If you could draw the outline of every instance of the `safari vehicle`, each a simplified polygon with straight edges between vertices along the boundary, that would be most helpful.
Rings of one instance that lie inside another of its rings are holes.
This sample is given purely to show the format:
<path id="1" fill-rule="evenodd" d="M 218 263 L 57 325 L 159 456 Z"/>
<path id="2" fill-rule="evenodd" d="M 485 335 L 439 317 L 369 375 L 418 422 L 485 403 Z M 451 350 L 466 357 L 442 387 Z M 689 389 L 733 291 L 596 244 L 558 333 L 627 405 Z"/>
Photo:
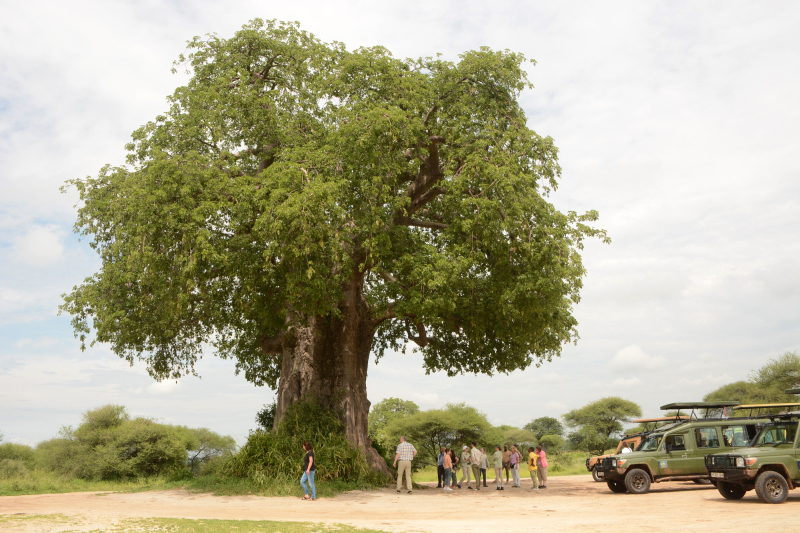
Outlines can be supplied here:
<path id="1" fill-rule="evenodd" d="M 642 494 L 649 492 L 652 483 L 672 481 L 693 481 L 697 483 L 709 483 L 709 474 L 705 467 L 704 457 L 711 452 L 733 450 L 738 446 L 745 447 L 756 436 L 759 427 L 769 420 L 765 418 L 741 417 L 721 418 L 725 411 L 739 402 L 695 402 L 670 404 L 660 407 L 665 410 L 692 410 L 689 419 L 664 426 L 648 435 L 637 451 L 605 458 L 597 470 L 612 492 Z M 705 409 L 705 418 L 699 418 L 695 411 Z M 720 412 L 717 418 L 710 418 L 710 411 Z"/>
<path id="2" fill-rule="evenodd" d="M 762 427 L 751 447 L 738 450 L 732 454 L 714 454 L 705 456 L 705 465 L 710 477 L 723 497 L 727 499 L 740 499 L 749 491 L 755 489 L 757 497 L 764 503 L 783 503 L 788 496 L 788 491 L 800 485 L 800 441 L 797 430 L 800 413 L 796 412 L 800 407 L 800 402 L 789 404 L 764 404 L 763 407 L 793 411 L 789 413 L 769 416 L 770 422 Z M 789 389 L 787 393 L 800 394 L 800 389 Z"/>
<path id="3" fill-rule="evenodd" d="M 620 454 L 623 448 L 626 447 L 632 450 L 637 450 L 643 439 L 646 436 L 658 428 L 658 423 L 663 422 L 675 422 L 684 419 L 689 419 L 685 416 L 675 416 L 673 417 L 664 417 L 632 420 L 633 422 L 644 426 L 646 431 L 629 434 L 622 438 L 614 453 L 590 457 L 586 459 L 586 467 L 588 471 L 592 473 L 593 479 L 597 482 L 601 482 L 605 480 L 598 475 L 597 466 L 600 461 L 605 458 L 614 455 Z"/>

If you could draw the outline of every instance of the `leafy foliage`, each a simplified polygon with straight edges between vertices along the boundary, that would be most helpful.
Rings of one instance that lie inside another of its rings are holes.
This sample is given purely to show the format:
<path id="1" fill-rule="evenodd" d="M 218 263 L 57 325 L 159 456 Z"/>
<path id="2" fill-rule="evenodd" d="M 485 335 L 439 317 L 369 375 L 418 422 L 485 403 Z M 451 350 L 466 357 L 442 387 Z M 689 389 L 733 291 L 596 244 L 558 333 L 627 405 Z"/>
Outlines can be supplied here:
<path id="1" fill-rule="evenodd" d="M 71 181 L 82 199 L 75 227 L 101 256 L 101 270 L 65 296 L 62 310 L 73 315 L 73 328 L 84 344 L 91 332 L 127 361 L 143 360 L 154 378 L 176 378 L 191 372 L 207 342 L 222 356 L 235 359 L 249 381 L 274 387 L 281 369 L 280 350 L 265 340 L 282 338 L 303 317 L 335 315 L 344 283 L 358 279 L 378 327 L 374 346 L 379 356 L 386 348 L 402 348 L 408 338 L 418 344 L 427 371 L 491 373 L 511 371 L 558 357 L 563 345 L 578 338 L 573 312 L 585 272 L 579 253 L 587 237 L 607 239 L 604 231 L 590 227 L 598 213 L 561 213 L 545 199 L 556 186 L 561 173 L 553 140 L 530 130 L 517 98 L 529 85 L 522 54 L 485 48 L 463 53 L 457 63 L 435 58 L 398 60 L 381 46 L 348 51 L 341 43 L 325 44 L 295 25 L 255 19 L 227 40 L 215 35 L 193 39 L 175 67 L 188 69 L 192 79 L 169 98 L 169 109 L 133 133 L 125 166 L 104 166 L 96 177 Z"/>
<path id="2" fill-rule="evenodd" d="M 305 450 L 301 447 L 304 441 L 310 442 L 314 450 L 317 467 L 316 479 L 323 482 L 338 481 L 368 485 L 382 485 L 388 480 L 370 468 L 361 452 L 351 446 L 344 434 L 342 423 L 334 412 L 325 408 L 315 400 L 292 403 L 275 431 L 256 431 L 251 433 L 246 443 L 241 450 L 223 465 L 220 471 L 224 475 L 248 479 L 257 486 L 265 486 L 274 481 L 282 482 L 293 481 L 295 485 L 301 474 Z"/>
<path id="3" fill-rule="evenodd" d="M 540 439 L 543 435 L 553 435 L 564 436 L 564 427 L 558 419 L 551 417 L 540 417 L 533 420 L 524 426 L 524 429 L 531 431 L 535 436 L 536 439 Z"/>
<path id="4" fill-rule="evenodd" d="M 615 442 L 614 436 L 623 433 L 623 423 L 630 422 L 632 418 L 641 416 L 641 407 L 635 403 L 618 397 L 607 397 L 595 401 L 581 408 L 567 412 L 563 417 L 567 426 L 576 430 L 568 436 L 568 440 L 574 448 L 597 454 L 601 454 Z"/>
<path id="5" fill-rule="evenodd" d="M 389 397 L 372 406 L 368 416 L 368 432 L 372 439 L 384 445 L 387 443 L 386 438 L 385 428 L 394 420 L 415 414 L 420 411 L 419 406 L 412 401 Z"/>
<path id="6" fill-rule="evenodd" d="M 747 381 L 739 381 L 724 385 L 706 395 L 703 401 L 738 401 L 743 404 L 770 403 L 790 403 L 798 401 L 796 396 L 787 394 L 783 391 L 800 386 L 800 356 L 795 352 L 787 352 L 782 355 L 771 359 L 762 367 L 750 373 Z"/>
<path id="7" fill-rule="evenodd" d="M 542 435 L 539 440 L 539 444 L 548 452 L 556 454 L 562 451 L 565 447 L 566 443 L 565 439 L 561 436 L 556 434 L 549 434 L 545 435 Z"/>
<path id="8" fill-rule="evenodd" d="M 385 428 L 389 443 L 399 443 L 399 437 L 403 435 L 418 449 L 418 455 L 412 466 L 419 469 L 426 464 L 436 465 L 439 452 L 441 446 L 459 448 L 474 441 L 481 447 L 492 449 L 495 444 L 502 441 L 502 431 L 495 429 L 488 420 L 485 414 L 473 407 L 462 403 L 458 404 L 447 404 L 445 408 L 422 411 L 410 416 L 396 419 Z M 389 446 L 391 454 L 390 460 L 394 458 L 394 446 Z"/>
<path id="9" fill-rule="evenodd" d="M 207 428 L 190 428 L 178 425 L 177 429 L 184 433 L 185 444 L 188 451 L 187 463 L 190 470 L 195 474 L 199 474 L 205 466 L 215 459 L 232 456 L 236 448 L 236 444 L 234 438 L 230 436 L 224 436 L 212 431 Z"/>
<path id="10" fill-rule="evenodd" d="M 270 404 L 265 404 L 261 410 L 257 412 L 256 419 L 259 428 L 265 431 L 272 431 L 274 427 L 277 405 L 276 401 L 274 401 Z"/>

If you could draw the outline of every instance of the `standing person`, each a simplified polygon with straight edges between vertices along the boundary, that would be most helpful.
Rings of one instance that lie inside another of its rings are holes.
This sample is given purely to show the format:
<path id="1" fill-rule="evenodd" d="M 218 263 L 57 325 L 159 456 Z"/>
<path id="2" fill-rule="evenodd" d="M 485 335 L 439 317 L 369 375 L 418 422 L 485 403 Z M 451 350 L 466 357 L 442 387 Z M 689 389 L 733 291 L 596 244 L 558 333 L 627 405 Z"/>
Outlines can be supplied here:
<path id="1" fill-rule="evenodd" d="M 480 475 L 481 452 L 476 446 L 476 442 L 472 442 L 471 445 L 470 461 L 472 469 L 473 474 L 475 479 L 475 486 L 476 490 L 481 490 Z"/>
<path id="2" fill-rule="evenodd" d="M 442 455 L 442 466 L 444 473 L 444 485 L 443 490 L 448 491 L 452 491 L 451 484 L 451 478 L 453 471 L 453 461 L 450 453 L 451 451 L 448 447 L 447 449 L 443 448 L 444 452 Z"/>
<path id="3" fill-rule="evenodd" d="M 464 484 L 466 479 L 466 488 L 472 490 L 472 487 L 469 486 L 470 478 L 470 453 L 469 453 L 466 445 L 464 445 L 460 457 L 460 462 L 462 470 L 462 476 L 461 481 L 458 485 L 459 488 L 461 488 L 461 484 Z"/>
<path id="4" fill-rule="evenodd" d="M 534 451 L 534 447 L 528 447 L 528 462 L 529 474 L 531 478 L 532 482 L 532 490 L 539 490 L 538 476 L 537 469 L 537 465 L 539 457 Z"/>
<path id="5" fill-rule="evenodd" d="M 447 450 L 449 450 L 449 455 L 451 459 L 452 466 L 451 467 L 451 485 L 450 483 L 451 488 L 457 486 L 457 479 L 456 481 L 457 473 L 457 465 L 459 461 L 458 457 L 456 455 L 454 450 L 451 448 Z"/>
<path id="6" fill-rule="evenodd" d="M 546 457 L 546 453 L 540 444 L 539 446 L 536 447 L 536 451 L 539 457 L 539 460 L 537 472 L 540 488 L 546 489 L 547 477 L 547 471 L 548 465 Z"/>
<path id="7" fill-rule="evenodd" d="M 517 488 L 521 488 L 520 475 L 519 471 L 521 456 L 516 447 L 512 445 L 511 448 L 511 454 L 510 459 L 512 476 L 513 482 L 512 486 Z"/>
<path id="8" fill-rule="evenodd" d="M 313 449 L 311 445 L 307 440 L 303 444 L 303 448 L 306 453 L 304 457 L 304 472 L 301 478 L 300 482 L 305 494 L 303 498 L 305 500 L 316 501 L 315 479 L 316 463 L 315 465 Z M 309 497 L 309 491 L 306 482 L 310 487 L 311 494 Z"/>
<path id="9" fill-rule="evenodd" d="M 489 467 L 489 463 L 488 458 L 483 448 L 480 449 L 481 454 L 480 469 L 483 481 L 483 487 L 486 488 L 488 487 L 487 482 L 487 470 Z"/>
<path id="10" fill-rule="evenodd" d="M 444 464 L 445 448 L 443 445 L 440 449 L 440 453 L 438 457 L 437 468 L 437 473 L 438 483 L 437 488 L 442 488 L 442 484 L 444 479 L 445 472 L 444 471 Z"/>
<path id="11" fill-rule="evenodd" d="M 417 454 L 417 451 L 413 445 L 407 442 L 404 436 L 401 436 L 400 443 L 397 447 L 396 452 L 396 456 L 393 465 L 398 468 L 397 473 L 397 491 L 399 494 L 402 484 L 402 476 L 405 471 L 406 477 L 406 484 L 409 495 L 412 493 L 411 462 Z M 399 460 L 399 467 L 397 466 Z"/>
<path id="12" fill-rule="evenodd" d="M 511 464 L 510 460 L 511 452 L 509 450 L 507 445 L 504 445 L 502 454 L 503 456 L 503 468 L 505 472 L 505 479 L 506 485 L 509 481 L 509 472 L 511 468 Z"/>
<path id="13" fill-rule="evenodd" d="M 503 453 L 501 449 L 500 445 L 496 445 L 496 449 L 492 457 L 492 461 L 496 477 L 495 481 L 497 485 L 496 490 L 504 490 L 503 485 L 502 475 L 503 463 Z"/>

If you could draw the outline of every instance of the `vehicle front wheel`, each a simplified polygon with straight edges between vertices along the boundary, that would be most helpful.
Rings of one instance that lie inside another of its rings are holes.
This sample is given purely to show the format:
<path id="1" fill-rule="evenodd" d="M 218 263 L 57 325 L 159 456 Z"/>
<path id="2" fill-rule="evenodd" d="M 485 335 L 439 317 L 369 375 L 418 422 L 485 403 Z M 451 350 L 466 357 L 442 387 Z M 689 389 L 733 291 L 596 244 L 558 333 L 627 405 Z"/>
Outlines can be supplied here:
<path id="1" fill-rule="evenodd" d="M 643 470 L 638 468 L 630 471 L 625 478 L 625 485 L 628 491 L 629 492 L 635 494 L 643 494 L 648 492 L 651 484 L 649 474 Z"/>
<path id="2" fill-rule="evenodd" d="M 724 498 L 732 500 L 738 500 L 744 497 L 747 491 L 740 485 L 724 481 L 718 481 L 716 486 L 719 492 Z"/>
<path id="3" fill-rule="evenodd" d="M 628 492 L 624 482 L 617 480 L 607 480 L 607 485 L 610 490 L 615 493 L 623 493 Z"/>
<path id="4" fill-rule="evenodd" d="M 771 503 L 776 504 L 784 502 L 788 496 L 788 484 L 783 476 L 777 472 L 773 471 L 766 471 L 759 475 L 755 484 L 755 491 L 761 501 L 765 503 Z"/>
<path id="5" fill-rule="evenodd" d="M 596 466 L 592 468 L 592 476 L 595 482 L 599 482 L 604 481 L 604 479 L 598 476 L 597 466 L 596 468 Z"/>

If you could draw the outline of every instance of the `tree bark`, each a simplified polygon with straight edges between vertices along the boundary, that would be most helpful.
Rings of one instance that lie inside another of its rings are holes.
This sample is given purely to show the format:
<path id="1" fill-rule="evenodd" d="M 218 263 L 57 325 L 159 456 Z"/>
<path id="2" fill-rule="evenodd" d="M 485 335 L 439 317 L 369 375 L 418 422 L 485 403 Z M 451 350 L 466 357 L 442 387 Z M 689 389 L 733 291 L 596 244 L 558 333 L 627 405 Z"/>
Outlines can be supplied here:
<path id="1" fill-rule="evenodd" d="M 282 335 L 282 365 L 278 388 L 275 422 L 276 427 L 291 404 L 302 399 L 313 397 L 338 413 L 343 423 L 346 436 L 352 445 L 360 449 L 372 467 L 388 474 L 389 470 L 385 461 L 372 446 L 368 434 L 368 415 L 370 403 L 367 398 L 366 381 L 369 359 L 375 328 L 369 307 L 363 295 L 360 275 L 355 277 L 345 288 L 344 297 L 338 306 L 342 316 L 313 316 L 305 320 L 295 320 L 289 331 Z"/>

